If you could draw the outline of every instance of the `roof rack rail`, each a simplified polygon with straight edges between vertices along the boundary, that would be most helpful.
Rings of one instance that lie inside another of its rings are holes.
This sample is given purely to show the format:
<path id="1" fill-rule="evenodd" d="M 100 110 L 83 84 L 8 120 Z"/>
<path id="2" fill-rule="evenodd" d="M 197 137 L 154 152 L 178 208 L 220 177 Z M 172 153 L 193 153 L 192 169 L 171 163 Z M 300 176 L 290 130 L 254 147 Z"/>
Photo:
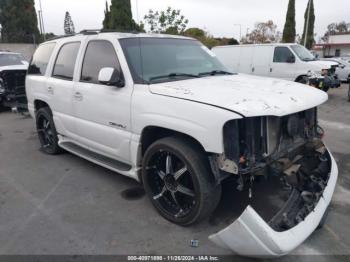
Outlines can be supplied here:
<path id="1" fill-rule="evenodd" d="M 77 34 L 69 34 L 65 35 L 62 35 L 53 37 L 49 39 L 48 40 L 48 41 L 55 40 L 68 37 L 74 36 Z"/>
<path id="2" fill-rule="evenodd" d="M 55 40 L 63 38 L 75 36 L 80 34 L 85 35 L 96 35 L 102 33 L 124 33 L 137 34 L 142 33 L 135 30 L 133 31 L 123 30 L 105 29 L 86 29 L 79 32 L 79 33 L 63 35 L 58 36 L 48 39 L 48 41 Z"/>
<path id="3" fill-rule="evenodd" d="M 134 30 L 129 31 L 131 30 L 122 30 L 106 29 L 102 29 L 101 28 L 100 33 L 125 33 L 138 34 L 141 32 Z"/>
<path id="4" fill-rule="evenodd" d="M 80 30 L 79 34 L 88 35 L 95 35 L 101 32 L 101 29 L 86 29 L 81 31 Z"/>

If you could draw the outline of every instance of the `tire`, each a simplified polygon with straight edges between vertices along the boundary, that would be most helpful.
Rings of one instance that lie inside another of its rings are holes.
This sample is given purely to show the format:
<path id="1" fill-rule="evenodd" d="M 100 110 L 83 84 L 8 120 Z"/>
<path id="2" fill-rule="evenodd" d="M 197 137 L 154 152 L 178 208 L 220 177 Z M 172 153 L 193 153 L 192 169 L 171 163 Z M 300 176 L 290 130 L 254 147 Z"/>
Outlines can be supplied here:
<path id="1" fill-rule="evenodd" d="M 174 223 L 183 226 L 191 225 L 208 217 L 215 209 L 220 201 L 221 193 L 221 185 L 216 185 L 213 175 L 206 156 L 202 149 L 186 139 L 181 139 L 173 137 L 168 137 L 157 141 L 148 148 L 143 159 L 142 172 L 142 178 L 145 190 L 152 203 L 161 216 Z"/>
<path id="2" fill-rule="evenodd" d="M 329 87 L 323 87 L 321 90 L 327 93 L 329 91 Z"/>
<path id="3" fill-rule="evenodd" d="M 39 139 L 41 146 L 41 150 L 45 153 L 51 155 L 55 155 L 61 153 L 63 150 L 59 147 L 58 142 L 58 138 L 56 129 L 54 123 L 51 110 L 47 107 L 46 107 L 39 109 L 36 113 L 36 125 Z"/>
<path id="4" fill-rule="evenodd" d="M 305 76 L 301 77 L 300 77 L 297 82 L 303 84 L 307 84 L 308 82 L 308 78 Z"/>

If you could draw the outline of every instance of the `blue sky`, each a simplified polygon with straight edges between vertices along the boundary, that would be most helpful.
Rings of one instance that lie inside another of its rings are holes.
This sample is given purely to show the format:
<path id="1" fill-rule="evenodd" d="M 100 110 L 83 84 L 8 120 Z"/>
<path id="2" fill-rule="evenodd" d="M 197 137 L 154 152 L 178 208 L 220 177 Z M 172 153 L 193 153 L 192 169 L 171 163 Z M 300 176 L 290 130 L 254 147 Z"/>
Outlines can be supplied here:
<path id="1" fill-rule="evenodd" d="M 151 9 L 160 10 L 170 6 L 177 9 L 181 9 L 183 14 L 190 20 L 189 26 L 203 28 L 210 32 L 214 36 L 222 37 L 222 36 L 239 38 L 239 27 L 234 24 L 242 24 L 242 35 L 246 32 L 248 28 L 252 29 L 255 23 L 269 20 L 273 20 L 278 26 L 278 30 L 283 31 L 288 0 L 182 0 L 131 0 L 133 10 L 134 20 L 140 20 Z M 101 24 L 104 16 L 105 0 L 42 0 L 46 31 L 58 34 L 63 34 L 63 25 L 64 15 L 66 11 L 70 12 L 77 30 L 101 28 Z M 317 38 L 325 33 L 326 28 L 329 23 L 345 20 L 350 23 L 350 0 L 314 0 L 315 4 L 316 20 L 315 30 L 317 34 Z M 304 20 L 303 16 L 307 4 L 307 0 L 296 0 L 296 11 L 297 33 L 302 34 Z M 39 0 L 35 0 L 38 9 Z"/>

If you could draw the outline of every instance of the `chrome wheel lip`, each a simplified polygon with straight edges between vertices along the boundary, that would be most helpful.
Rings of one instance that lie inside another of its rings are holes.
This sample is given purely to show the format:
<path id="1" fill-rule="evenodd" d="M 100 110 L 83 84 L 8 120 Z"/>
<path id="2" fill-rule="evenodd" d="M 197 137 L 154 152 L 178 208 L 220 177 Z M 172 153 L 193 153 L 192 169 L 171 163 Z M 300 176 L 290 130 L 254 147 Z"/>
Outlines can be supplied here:
<path id="1" fill-rule="evenodd" d="M 146 168 L 148 184 L 151 193 L 150 195 L 152 199 L 161 210 L 177 220 L 190 215 L 197 205 L 197 196 L 192 175 L 186 163 L 182 160 L 173 152 L 166 150 L 158 150 L 149 158 L 148 165 Z M 181 184 L 185 182 L 188 184 Z"/>

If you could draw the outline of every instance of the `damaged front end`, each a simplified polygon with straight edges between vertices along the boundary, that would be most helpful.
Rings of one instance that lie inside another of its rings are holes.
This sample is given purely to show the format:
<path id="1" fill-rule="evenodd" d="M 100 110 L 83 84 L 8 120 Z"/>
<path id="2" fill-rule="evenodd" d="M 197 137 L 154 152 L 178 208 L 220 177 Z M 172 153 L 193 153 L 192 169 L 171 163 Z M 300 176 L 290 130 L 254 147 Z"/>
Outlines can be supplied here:
<path id="1" fill-rule="evenodd" d="M 318 226 L 329 204 L 334 191 L 338 173 L 336 164 L 331 154 L 322 141 L 323 131 L 317 124 L 317 109 L 313 108 L 305 111 L 282 117 L 267 116 L 241 119 L 228 122 L 224 128 L 224 135 L 225 155 L 219 157 L 217 161 L 219 170 L 223 173 L 230 173 L 236 175 L 238 185 L 237 189 L 241 191 L 248 189 L 249 199 L 260 198 L 254 191 L 255 181 L 262 179 L 276 178 L 280 181 L 276 190 L 283 190 L 287 196 L 286 200 L 277 212 L 266 220 L 262 217 L 249 205 L 238 219 L 231 225 L 219 232 L 209 237 L 213 242 L 224 248 L 228 248 L 240 255 L 257 257 L 264 256 L 279 256 L 289 253 L 304 241 Z"/>
<path id="2" fill-rule="evenodd" d="M 12 108 L 16 108 L 18 112 L 23 112 L 27 111 L 27 100 L 25 88 L 25 84 L 26 70 L 4 70 L 0 72 L 0 106 Z"/>

